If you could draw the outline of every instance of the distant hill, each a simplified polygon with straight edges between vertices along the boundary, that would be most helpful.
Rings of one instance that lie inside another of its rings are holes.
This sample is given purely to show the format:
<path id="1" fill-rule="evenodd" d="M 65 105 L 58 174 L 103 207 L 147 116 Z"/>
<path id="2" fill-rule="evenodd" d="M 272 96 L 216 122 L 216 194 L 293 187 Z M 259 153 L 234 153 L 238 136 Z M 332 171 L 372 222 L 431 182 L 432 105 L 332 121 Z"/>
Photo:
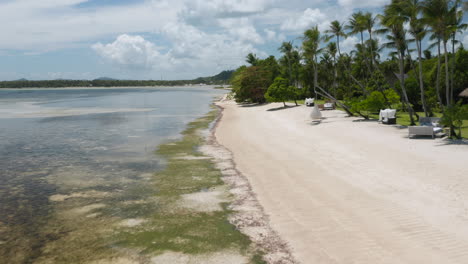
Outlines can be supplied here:
<path id="1" fill-rule="evenodd" d="M 22 79 L 14 80 L 15 81 L 28 81 L 28 80 L 24 78 L 20 78 Z"/>
<path id="2" fill-rule="evenodd" d="M 202 77 L 191 80 L 120 80 L 107 77 L 103 77 L 93 80 L 73 80 L 65 79 L 49 80 L 31 81 L 24 79 L 13 81 L 0 81 L 0 88 L 32 88 L 36 87 L 39 88 L 62 87 L 133 87 L 156 86 L 171 86 L 194 85 L 198 84 L 219 85 L 227 84 L 231 77 L 234 71 L 229 70 L 227 71 L 223 71 L 216 75 L 208 77 Z"/>
<path id="3" fill-rule="evenodd" d="M 117 80 L 117 79 L 106 77 L 100 77 L 96 79 L 93 80 L 96 81 L 110 81 Z"/>
<path id="4" fill-rule="evenodd" d="M 234 72 L 234 70 L 226 70 L 228 71 L 223 71 L 220 73 L 214 76 L 208 77 L 200 77 L 194 80 L 192 80 L 196 83 L 215 84 L 224 84 L 228 82 Z"/>

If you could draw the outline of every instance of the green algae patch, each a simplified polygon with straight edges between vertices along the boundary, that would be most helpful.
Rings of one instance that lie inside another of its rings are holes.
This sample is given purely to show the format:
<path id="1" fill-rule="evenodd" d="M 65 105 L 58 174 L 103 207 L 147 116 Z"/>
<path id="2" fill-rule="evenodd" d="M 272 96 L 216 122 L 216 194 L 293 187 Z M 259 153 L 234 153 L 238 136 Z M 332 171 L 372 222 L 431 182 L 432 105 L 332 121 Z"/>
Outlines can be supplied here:
<path id="1" fill-rule="evenodd" d="M 155 155 L 165 158 L 167 162 L 164 170 L 155 173 L 153 185 L 158 203 L 158 208 L 146 222 L 136 228 L 129 228 L 120 232 L 116 236 L 115 245 L 121 247 L 138 248 L 143 254 L 157 255 L 174 252 L 195 256 L 233 250 L 250 259 L 250 263 L 261 263 L 259 255 L 252 247 L 250 239 L 239 231 L 228 221 L 228 217 L 232 212 L 228 209 L 226 201 L 222 202 L 209 198 L 223 192 L 225 197 L 230 197 L 224 184 L 221 173 L 216 167 L 212 159 L 205 156 L 196 149 L 206 141 L 203 133 L 218 116 L 219 110 L 215 109 L 205 116 L 190 123 L 187 128 L 182 134 L 182 139 L 159 146 Z M 191 209 L 189 204 L 184 206 L 184 197 L 194 198 L 192 202 L 200 202 L 201 206 Z M 219 205 L 219 210 L 212 210 L 206 203 L 210 201 Z M 202 210 L 206 206 L 206 211 Z"/>

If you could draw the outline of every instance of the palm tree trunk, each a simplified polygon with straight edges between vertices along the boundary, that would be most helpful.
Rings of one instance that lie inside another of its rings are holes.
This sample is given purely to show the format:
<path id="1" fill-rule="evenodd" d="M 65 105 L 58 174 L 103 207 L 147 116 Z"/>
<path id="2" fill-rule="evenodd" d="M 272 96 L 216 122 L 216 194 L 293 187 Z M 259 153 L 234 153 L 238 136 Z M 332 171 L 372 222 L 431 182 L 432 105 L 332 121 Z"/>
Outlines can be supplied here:
<path id="1" fill-rule="evenodd" d="M 337 85 L 337 71 L 336 58 L 334 58 L 334 75 L 333 82 L 334 94 L 333 94 L 336 99 Z"/>
<path id="2" fill-rule="evenodd" d="M 426 118 L 427 117 L 429 117 L 429 111 L 428 111 L 425 99 L 424 86 L 423 80 L 422 63 L 421 41 L 420 40 L 416 40 L 417 51 L 418 53 L 419 78 L 419 82 L 421 97 L 421 101 Z"/>
<path id="3" fill-rule="evenodd" d="M 400 80 L 400 84 L 405 102 L 409 113 L 410 119 L 410 124 L 411 126 L 415 125 L 414 117 L 413 116 L 413 112 L 414 112 L 410 104 L 407 94 L 405 86 L 405 82 L 404 65 L 404 53 L 403 55 L 400 51 L 399 56 L 399 60 Z"/>
<path id="4" fill-rule="evenodd" d="M 445 39 L 443 42 L 444 49 L 445 55 L 444 53 L 445 61 L 445 76 L 446 94 L 446 99 L 447 105 L 450 105 L 451 103 L 450 99 L 450 95 L 449 76 L 449 68 L 448 61 L 447 46 L 447 42 Z"/>
<path id="5" fill-rule="evenodd" d="M 374 65 L 376 65 L 376 63 L 374 61 L 375 58 L 374 57 L 373 45 L 372 32 L 371 30 L 368 31 L 369 35 L 370 45 L 370 49 L 371 55 L 370 53 L 371 63 L 371 69 L 374 70 Z"/>
<path id="6" fill-rule="evenodd" d="M 454 73 L 456 57 L 455 48 L 455 40 L 456 42 L 455 36 L 456 32 L 454 32 L 452 38 L 452 57 L 451 66 L 450 81 L 450 85 L 451 93 L 450 91 L 451 96 L 451 100 L 453 103 L 454 85 Z"/>
<path id="7" fill-rule="evenodd" d="M 443 111 L 444 106 L 440 94 L 440 83 L 441 65 L 441 58 L 440 43 L 440 39 L 438 39 L 438 60 L 437 67 L 436 84 L 436 88 L 437 96 L 440 106 L 442 109 Z"/>
<path id="8" fill-rule="evenodd" d="M 340 40 L 338 34 L 337 36 L 337 50 L 340 57 L 341 57 L 341 54 L 339 42 Z"/>

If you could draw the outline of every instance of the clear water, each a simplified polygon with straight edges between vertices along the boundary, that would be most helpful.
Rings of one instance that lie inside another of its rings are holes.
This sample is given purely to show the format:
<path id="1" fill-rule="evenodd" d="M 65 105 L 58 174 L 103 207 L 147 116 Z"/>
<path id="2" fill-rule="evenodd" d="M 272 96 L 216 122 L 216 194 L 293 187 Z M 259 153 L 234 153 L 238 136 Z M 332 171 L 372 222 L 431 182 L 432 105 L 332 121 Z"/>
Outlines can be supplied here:
<path id="1" fill-rule="evenodd" d="M 13 263 L 28 263 L 40 258 L 45 246 L 51 241 L 59 239 L 61 234 L 58 230 L 51 231 L 47 225 L 61 223 L 56 218 L 57 211 L 92 204 L 110 193 L 118 193 L 111 199 L 142 199 L 135 194 L 122 195 L 126 190 L 143 186 L 148 174 L 155 172 L 165 163 L 153 154 L 158 144 L 177 138 L 188 122 L 207 113 L 210 109 L 210 101 L 226 92 L 204 87 L 185 88 L 83 89 L 0 90 L 0 260 L 7 260 Z M 87 197 L 82 203 L 62 204 L 50 198 L 73 197 L 73 195 Z M 87 196 L 82 193 L 93 194 Z"/>

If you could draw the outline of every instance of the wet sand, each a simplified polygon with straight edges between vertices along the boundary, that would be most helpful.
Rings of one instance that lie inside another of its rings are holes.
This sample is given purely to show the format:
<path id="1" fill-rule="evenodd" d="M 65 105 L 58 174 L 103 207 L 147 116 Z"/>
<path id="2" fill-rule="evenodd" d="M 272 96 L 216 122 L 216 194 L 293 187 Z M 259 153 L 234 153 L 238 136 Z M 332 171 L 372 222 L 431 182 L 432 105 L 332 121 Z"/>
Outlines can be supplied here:
<path id="1" fill-rule="evenodd" d="M 468 263 L 468 147 L 466 143 L 453 144 L 443 139 L 432 140 L 428 138 L 407 139 L 407 129 L 360 121 L 356 118 L 347 118 L 343 112 L 337 111 L 322 112 L 326 118 L 320 125 L 312 125 L 309 116 L 311 109 L 303 106 L 274 111 L 267 111 L 280 107 L 281 103 L 249 107 L 241 107 L 232 102 L 223 102 L 219 104 L 225 109 L 215 134 L 218 142 L 233 153 L 236 169 L 246 177 L 269 219 L 271 227 L 289 244 L 295 257 L 303 263 Z"/>

